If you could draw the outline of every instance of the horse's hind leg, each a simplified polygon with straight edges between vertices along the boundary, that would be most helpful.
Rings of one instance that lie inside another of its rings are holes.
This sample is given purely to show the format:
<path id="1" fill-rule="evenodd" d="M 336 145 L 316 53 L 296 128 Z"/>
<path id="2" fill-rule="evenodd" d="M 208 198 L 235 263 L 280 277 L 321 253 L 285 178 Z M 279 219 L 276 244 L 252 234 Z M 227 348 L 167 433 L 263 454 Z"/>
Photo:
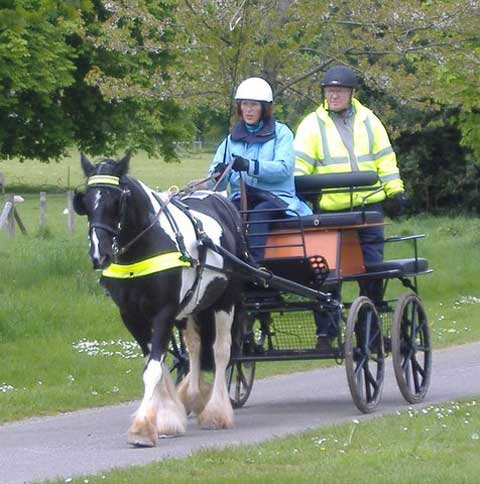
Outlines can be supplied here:
<path id="1" fill-rule="evenodd" d="M 205 408 L 199 416 L 199 423 L 202 428 L 215 429 L 232 428 L 234 424 L 234 419 L 233 410 L 227 389 L 226 378 L 226 369 L 230 358 L 231 344 L 231 330 L 234 312 L 234 306 L 232 305 L 229 310 L 219 310 L 215 311 L 215 329 L 216 333 L 214 345 L 213 344 L 215 363 L 215 373 L 213 387 L 211 396 Z"/>
<path id="2" fill-rule="evenodd" d="M 183 332 L 184 339 L 189 355 L 189 373 L 180 383 L 178 387 L 178 394 L 185 407 L 188 414 L 192 412 L 197 415 L 201 413 L 206 404 L 210 394 L 210 386 L 202 380 L 200 355 L 201 349 L 201 340 L 194 318 L 190 317 L 187 322 L 186 328 Z"/>

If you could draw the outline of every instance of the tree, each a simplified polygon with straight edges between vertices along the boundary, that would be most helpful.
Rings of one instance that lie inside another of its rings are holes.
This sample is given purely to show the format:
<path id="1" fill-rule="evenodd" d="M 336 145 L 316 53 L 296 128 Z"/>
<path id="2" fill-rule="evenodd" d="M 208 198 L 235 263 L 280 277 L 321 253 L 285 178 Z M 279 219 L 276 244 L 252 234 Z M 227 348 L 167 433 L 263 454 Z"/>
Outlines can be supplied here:
<path id="1" fill-rule="evenodd" d="M 476 0 L 407 0 L 400 2 L 384 2 L 368 0 L 345 0 L 334 2 L 311 0 L 184 0 L 180 5 L 177 17 L 184 27 L 179 36 L 185 49 L 182 58 L 186 84 L 175 86 L 189 102 L 228 112 L 232 85 L 251 75 L 260 75 L 269 81 L 274 90 L 277 115 L 294 128 L 306 113 L 315 109 L 321 101 L 320 83 L 326 69 L 333 64 L 346 63 L 355 69 L 361 81 L 361 88 L 358 95 L 385 123 L 396 147 L 400 149 L 399 157 L 408 178 L 407 185 L 417 207 L 444 207 L 459 201 L 455 190 L 472 185 L 468 178 L 477 178 L 473 185 L 478 185 L 478 170 L 473 169 L 480 155 L 480 102 L 478 78 L 480 2 Z M 435 166 L 439 153 L 438 146 L 446 147 L 452 141 L 462 145 L 443 151 L 445 157 L 439 171 Z M 439 180 L 446 183 L 440 195 L 432 192 Z M 418 192 L 414 191 L 419 179 L 428 186 Z M 423 147 L 415 146 L 412 140 L 425 143 Z"/>
<path id="2" fill-rule="evenodd" d="M 169 95 L 170 67 L 175 64 L 175 51 L 169 47 L 174 40 L 173 17 L 173 2 L 164 1 L 136 0 L 113 2 L 96 0 L 66 1 L 13 0 L 1 3 L 0 16 L 0 154 L 6 157 L 36 157 L 43 160 L 61 157 L 69 147 L 75 146 L 94 155 L 111 153 L 125 149 L 144 149 L 151 155 L 162 154 L 168 158 L 175 157 L 173 141 L 183 136 L 189 125 L 182 121 L 182 112 Z"/>
<path id="3" fill-rule="evenodd" d="M 18 2 L 3 2 L 3 7 L 0 11 L 0 152 L 5 156 L 17 156 L 24 157 L 37 156 L 47 159 L 52 151 L 54 155 L 60 154 L 57 147 L 69 142 L 68 126 L 69 122 L 65 119 L 62 107 L 63 90 L 74 83 L 74 76 L 76 52 L 74 48 L 66 42 L 67 38 L 81 28 L 81 18 L 77 10 L 59 2 Z"/>
<path id="4" fill-rule="evenodd" d="M 183 68 L 187 73 L 181 96 L 190 102 L 229 105 L 232 84 L 250 75 L 264 76 L 271 84 L 281 107 L 289 107 L 300 101 L 313 107 L 321 100 L 320 82 L 325 70 L 334 63 L 346 63 L 355 68 L 366 88 L 382 96 L 377 106 L 372 106 L 388 121 L 395 115 L 390 106 L 384 103 L 385 96 L 396 102 L 395 108 L 403 105 L 423 111 L 437 110 L 446 102 L 443 83 L 436 82 L 442 71 L 450 62 L 454 65 L 460 63 L 473 74 L 478 62 L 478 55 L 471 52 L 471 42 L 478 42 L 477 25 L 480 18 L 480 6 L 478 0 L 380 2 L 368 0 L 345 0 L 338 2 L 320 2 L 316 0 L 237 0 L 185 0 L 179 5 L 178 20 L 183 26 L 180 44 L 184 45 Z M 478 84 L 472 76 L 472 93 L 478 93 Z M 394 135 L 411 126 L 396 125 Z M 470 96 L 471 102 L 475 103 L 479 96 Z"/>

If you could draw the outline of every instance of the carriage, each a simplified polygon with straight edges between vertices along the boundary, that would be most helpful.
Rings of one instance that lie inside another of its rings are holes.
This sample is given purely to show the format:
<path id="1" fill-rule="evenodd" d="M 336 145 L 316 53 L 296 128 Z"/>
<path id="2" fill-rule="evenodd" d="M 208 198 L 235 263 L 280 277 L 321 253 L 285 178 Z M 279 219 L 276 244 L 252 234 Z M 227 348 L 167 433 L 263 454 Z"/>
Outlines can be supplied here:
<path id="1" fill-rule="evenodd" d="M 380 401 L 385 373 L 385 360 L 391 353 L 396 380 L 401 393 L 408 403 L 417 403 L 423 400 L 428 390 L 431 376 L 431 348 L 427 316 L 418 292 L 418 276 L 431 273 L 426 259 L 419 257 L 418 242 L 424 235 L 386 237 L 385 244 L 401 244 L 406 245 L 410 256 L 365 266 L 358 232 L 361 228 L 383 224 L 383 214 L 369 210 L 367 204 L 337 213 L 320 213 L 314 209 L 314 215 L 301 217 L 295 214 L 274 221 L 270 226 L 263 260 L 260 268 L 244 262 L 218 247 L 212 247 L 231 260 L 245 282 L 242 301 L 242 321 L 240 338 L 227 371 L 227 380 L 231 402 L 234 408 L 242 407 L 249 398 L 254 383 L 256 362 L 270 362 L 292 360 L 333 360 L 338 364 L 345 364 L 347 380 L 353 401 L 360 411 L 366 413 L 373 411 Z M 351 200 L 363 191 L 368 191 L 377 182 L 377 174 L 372 171 L 342 174 L 301 176 L 296 178 L 297 193 L 310 201 L 315 208 L 319 195 L 328 192 L 348 192 Z M 342 288 L 346 282 L 379 280 L 383 280 L 381 301 L 374 301 L 363 295 L 345 301 Z M 189 364 L 181 330 L 175 332 L 169 348 L 172 359 L 171 369 L 178 383 L 188 372 Z M 315 336 L 315 313 L 330 316 L 336 322 L 335 335 L 320 347 Z M 400 294 L 395 298 L 387 297 L 390 281 L 400 281 Z"/>
<path id="2" fill-rule="evenodd" d="M 297 213 L 283 214 L 269 225 L 261 267 L 249 257 L 244 235 L 245 225 L 238 210 L 223 196 L 212 191 L 190 190 L 158 192 L 128 175 L 129 158 L 128 154 L 119 161 L 105 159 L 94 165 L 82 154 L 81 163 L 87 181 L 84 189 L 77 190 L 73 202 L 76 212 L 89 218 L 89 255 L 94 269 L 102 271 L 100 281 L 118 307 L 124 324 L 138 343 L 146 360 L 143 372 L 144 396 L 128 430 L 128 443 L 135 446 L 154 446 L 161 436 L 177 435 L 186 432 L 187 413 L 196 413 L 200 427 L 210 429 L 231 428 L 234 424 L 233 407 L 241 407 L 247 401 L 253 386 L 256 361 L 330 359 L 345 363 L 348 383 L 355 405 L 363 412 L 371 412 L 380 400 L 384 379 L 386 355 L 392 353 L 396 379 L 402 394 L 409 403 L 421 402 L 428 390 L 431 372 L 431 351 L 427 316 L 418 295 L 417 277 L 430 272 L 427 260 L 419 257 L 417 244 L 423 235 L 388 238 L 387 243 L 411 243 L 414 256 L 365 265 L 359 234 L 359 229 L 383 225 L 383 214 L 369 210 L 365 202 L 359 209 L 300 217 Z M 348 191 L 352 201 L 377 182 L 377 173 L 360 172 L 325 176 L 304 176 L 296 180 L 298 193 L 315 203 L 319 196 L 329 191 Z M 361 283 L 382 282 L 382 294 L 373 300 L 361 295 L 349 303 L 341 288 L 349 280 Z M 319 347 L 313 322 L 319 317 L 326 318 L 332 323 L 328 341 Z M 396 279 L 408 290 L 395 299 L 387 299 L 387 285 Z M 213 369 L 213 385 L 205 384 L 201 369 Z M 175 388 L 171 373 L 179 384 Z"/>

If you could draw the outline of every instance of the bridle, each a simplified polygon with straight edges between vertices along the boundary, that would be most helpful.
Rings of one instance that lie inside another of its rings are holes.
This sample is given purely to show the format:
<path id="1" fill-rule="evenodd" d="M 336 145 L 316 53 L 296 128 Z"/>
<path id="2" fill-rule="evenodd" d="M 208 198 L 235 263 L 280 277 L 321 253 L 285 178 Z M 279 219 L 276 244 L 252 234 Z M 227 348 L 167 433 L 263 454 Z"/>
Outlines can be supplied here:
<path id="1" fill-rule="evenodd" d="M 115 259 L 124 254 L 148 232 L 156 225 L 161 214 L 165 212 L 166 216 L 176 235 L 181 252 L 185 254 L 185 250 L 183 242 L 183 237 L 179 232 L 177 224 L 167 208 L 172 199 L 177 193 L 176 191 L 170 191 L 166 201 L 162 200 L 159 196 L 154 195 L 160 206 L 151 223 L 143 229 L 129 241 L 121 247 L 118 242 L 118 236 L 126 218 L 126 211 L 127 201 L 131 191 L 123 185 L 120 177 L 109 175 L 93 175 L 87 179 L 87 187 L 101 187 L 116 191 L 120 191 L 119 212 L 119 221 L 116 227 L 100 222 L 93 221 L 89 223 L 90 230 L 96 228 L 101 229 L 113 235 L 112 248 L 112 252 Z"/>
<path id="2" fill-rule="evenodd" d="M 101 229 L 113 235 L 114 238 L 118 236 L 120 229 L 122 217 L 122 210 L 123 200 L 125 200 L 128 195 L 129 191 L 121 187 L 119 177 L 108 175 L 93 175 L 87 179 L 87 185 L 86 189 L 93 187 L 104 188 L 115 191 L 119 191 L 121 193 L 120 198 L 120 215 L 119 222 L 116 227 L 102 222 L 94 221 L 89 222 L 90 231 L 93 229 Z"/>

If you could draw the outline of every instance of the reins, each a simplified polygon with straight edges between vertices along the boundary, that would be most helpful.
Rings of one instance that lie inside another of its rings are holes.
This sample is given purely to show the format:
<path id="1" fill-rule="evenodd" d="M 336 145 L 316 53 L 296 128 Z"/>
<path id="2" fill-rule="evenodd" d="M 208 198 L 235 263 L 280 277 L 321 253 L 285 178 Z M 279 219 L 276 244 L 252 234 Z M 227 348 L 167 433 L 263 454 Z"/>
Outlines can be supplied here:
<path id="1" fill-rule="evenodd" d="M 155 215 L 152 221 L 148 226 L 143 229 L 135 236 L 128 242 L 121 247 L 119 247 L 116 239 L 112 247 L 114 256 L 118 257 L 124 254 L 141 238 L 150 230 L 153 228 L 158 221 L 162 213 L 166 210 L 167 205 L 176 194 L 176 192 L 169 192 L 168 198 L 165 203 L 160 197 L 155 196 L 156 200 L 160 203 L 160 208 Z M 171 217 L 167 216 L 169 223 Z M 172 227 L 174 230 L 175 232 L 175 227 Z"/>

